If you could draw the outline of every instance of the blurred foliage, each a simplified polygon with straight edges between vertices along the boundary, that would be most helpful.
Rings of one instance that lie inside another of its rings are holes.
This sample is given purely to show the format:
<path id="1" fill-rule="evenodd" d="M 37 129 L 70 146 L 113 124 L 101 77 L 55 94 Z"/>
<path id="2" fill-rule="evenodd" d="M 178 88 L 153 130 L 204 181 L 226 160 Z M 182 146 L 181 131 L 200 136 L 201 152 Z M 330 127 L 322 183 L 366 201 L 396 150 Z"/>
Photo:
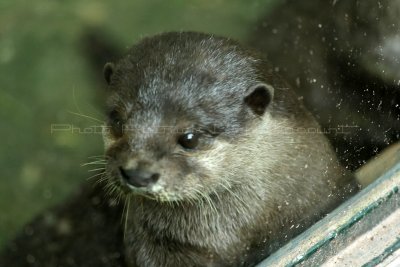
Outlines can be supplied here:
<path id="1" fill-rule="evenodd" d="M 51 124 L 70 124 L 76 127 L 87 127 L 99 124 L 105 118 L 97 104 L 96 90 L 102 90 L 101 81 L 94 81 L 92 74 L 93 70 L 101 74 L 102 69 L 92 70 L 82 47 L 82 40 L 89 29 L 96 29 L 107 36 L 112 36 L 113 42 L 122 47 L 128 47 L 143 36 L 170 30 L 192 30 L 210 32 L 232 37 L 240 40 L 246 36 L 246 31 L 274 0 L 217 0 L 211 1 L 197 0 L 189 1 L 177 0 L 165 1 L 161 0 L 109 1 L 87 0 L 56 1 L 46 0 L 29 1 L 17 0 L 1 0 L 0 5 L 0 131 L 1 144 L 0 163 L 1 176 L 0 183 L 0 246 L 15 234 L 28 221 L 40 211 L 61 201 L 90 176 L 88 168 L 80 167 L 82 163 L 90 161 L 89 156 L 102 154 L 102 143 L 100 134 L 81 134 L 69 132 L 51 132 Z M 72 114 L 79 113 L 96 118 L 96 120 Z"/>

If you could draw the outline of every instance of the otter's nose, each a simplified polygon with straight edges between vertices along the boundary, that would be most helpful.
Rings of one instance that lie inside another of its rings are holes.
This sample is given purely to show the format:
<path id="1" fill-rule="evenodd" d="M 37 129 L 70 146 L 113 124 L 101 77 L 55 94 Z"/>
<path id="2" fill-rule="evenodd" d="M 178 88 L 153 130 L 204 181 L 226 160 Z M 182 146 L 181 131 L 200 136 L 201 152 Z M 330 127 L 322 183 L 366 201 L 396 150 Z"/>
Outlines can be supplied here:
<path id="1" fill-rule="evenodd" d="M 141 170 L 135 169 L 125 169 L 121 167 L 119 168 L 121 175 L 126 182 L 127 183 L 135 187 L 145 187 L 152 183 L 156 183 L 158 180 L 160 176 L 158 173 L 152 173 Z"/>

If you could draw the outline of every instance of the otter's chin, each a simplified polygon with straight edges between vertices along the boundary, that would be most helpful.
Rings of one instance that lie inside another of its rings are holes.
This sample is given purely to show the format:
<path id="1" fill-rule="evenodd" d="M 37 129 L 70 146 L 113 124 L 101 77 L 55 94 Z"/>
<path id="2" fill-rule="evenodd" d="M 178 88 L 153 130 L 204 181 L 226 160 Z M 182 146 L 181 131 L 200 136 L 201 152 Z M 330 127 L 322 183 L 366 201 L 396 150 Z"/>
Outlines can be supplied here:
<path id="1" fill-rule="evenodd" d="M 136 196 L 144 198 L 150 200 L 158 202 L 167 203 L 175 203 L 180 202 L 186 200 L 177 194 L 164 192 L 155 193 L 143 190 L 140 190 L 134 189 L 127 193 L 128 196 Z"/>

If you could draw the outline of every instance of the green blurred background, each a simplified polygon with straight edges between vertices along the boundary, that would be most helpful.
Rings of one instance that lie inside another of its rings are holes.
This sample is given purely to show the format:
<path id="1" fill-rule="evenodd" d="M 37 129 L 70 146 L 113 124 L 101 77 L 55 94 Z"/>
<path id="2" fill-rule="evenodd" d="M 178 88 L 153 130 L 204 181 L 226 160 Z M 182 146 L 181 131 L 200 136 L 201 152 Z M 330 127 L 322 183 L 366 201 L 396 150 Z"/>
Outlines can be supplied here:
<path id="1" fill-rule="evenodd" d="M 1 171 L 0 186 L 0 248 L 8 240 L 13 237 L 22 226 L 42 210 L 63 200 L 91 175 L 86 167 L 81 164 L 90 161 L 88 157 L 102 154 L 102 142 L 100 134 L 82 134 L 67 132 L 51 132 L 51 124 L 70 124 L 76 127 L 87 127 L 101 124 L 97 121 L 72 114 L 81 113 L 95 118 L 101 121 L 104 117 L 98 96 L 104 87 L 101 77 L 102 68 L 94 70 L 88 59 L 83 43 L 89 31 L 109 37 L 111 42 L 122 48 L 127 48 L 143 36 L 165 31 L 178 30 L 192 30 L 209 32 L 244 40 L 248 31 L 276 0 L 195 0 L 191 1 L 177 0 L 147 0 L 121 1 L 76 0 L 66 1 L 42 0 L 31 1 L 15 0 L 0 0 L 0 136 L 1 140 L 0 167 Z"/>

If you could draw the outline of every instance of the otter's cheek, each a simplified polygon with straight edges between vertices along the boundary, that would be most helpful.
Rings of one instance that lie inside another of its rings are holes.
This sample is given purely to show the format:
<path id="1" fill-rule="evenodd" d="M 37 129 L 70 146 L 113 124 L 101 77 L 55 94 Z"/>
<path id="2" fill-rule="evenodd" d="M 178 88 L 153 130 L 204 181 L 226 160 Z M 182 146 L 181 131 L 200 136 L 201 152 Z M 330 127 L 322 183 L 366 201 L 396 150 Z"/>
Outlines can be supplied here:
<path id="1" fill-rule="evenodd" d="M 197 164 L 203 169 L 207 170 L 212 175 L 218 174 L 217 173 L 217 171 L 224 165 L 222 164 L 224 161 L 226 156 L 226 152 L 230 150 L 230 146 L 232 145 L 226 142 L 216 140 L 213 145 L 213 148 L 209 150 L 199 153 L 199 154 L 196 158 Z"/>
<path id="2" fill-rule="evenodd" d="M 115 141 L 115 140 L 111 138 L 111 134 L 108 126 L 104 125 L 102 127 L 102 134 L 104 145 L 104 147 L 105 151 L 112 146 L 112 145 Z"/>

